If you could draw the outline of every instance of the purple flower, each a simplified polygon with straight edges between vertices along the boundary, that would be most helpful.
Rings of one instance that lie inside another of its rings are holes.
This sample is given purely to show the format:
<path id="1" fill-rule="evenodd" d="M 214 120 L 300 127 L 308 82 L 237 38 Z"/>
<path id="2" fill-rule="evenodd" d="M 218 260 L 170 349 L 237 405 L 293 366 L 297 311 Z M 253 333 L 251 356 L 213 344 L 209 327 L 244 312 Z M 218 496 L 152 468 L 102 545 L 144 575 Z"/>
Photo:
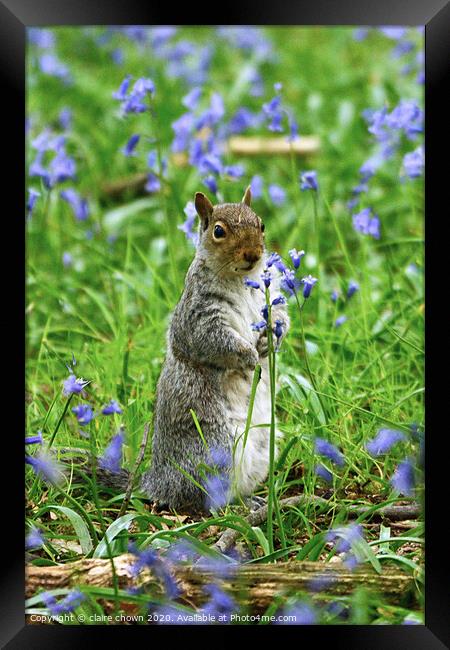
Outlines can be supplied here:
<path id="1" fill-rule="evenodd" d="M 281 279 L 280 285 L 281 289 L 290 295 L 292 295 L 297 292 L 301 285 L 301 281 L 295 275 L 294 271 L 290 270 L 291 269 L 286 269 L 283 274 L 282 281 Z"/>
<path id="2" fill-rule="evenodd" d="M 348 552 L 352 547 L 356 543 L 363 538 L 363 530 L 361 524 L 349 524 L 349 525 L 332 529 L 327 532 L 325 537 L 328 542 L 336 542 L 335 547 L 337 552 Z"/>
<path id="3" fill-rule="evenodd" d="M 270 271 L 266 269 L 260 276 L 266 288 L 267 288 L 270 286 L 272 278 Z"/>
<path id="4" fill-rule="evenodd" d="M 277 346 L 278 346 L 280 338 L 282 337 L 283 333 L 283 323 L 281 320 L 277 319 L 275 321 L 274 334 L 277 340 Z"/>
<path id="5" fill-rule="evenodd" d="M 61 110 L 58 117 L 59 122 L 61 126 L 64 130 L 68 130 L 70 128 L 72 121 L 72 110 L 66 107 Z"/>
<path id="6" fill-rule="evenodd" d="M 182 115 L 175 121 L 171 125 L 175 135 L 171 148 L 173 152 L 180 152 L 186 150 L 189 142 L 190 136 L 194 126 L 194 116 L 188 112 Z"/>
<path id="7" fill-rule="evenodd" d="M 310 190 L 318 191 L 317 172 L 313 170 L 310 171 L 306 171 L 302 173 L 300 177 L 301 187 L 301 191 Z"/>
<path id="8" fill-rule="evenodd" d="M 36 28 L 28 28 L 27 33 L 29 41 L 38 47 L 42 49 L 48 49 L 54 47 L 55 43 L 55 36 L 53 32 L 48 29 Z"/>
<path id="9" fill-rule="evenodd" d="M 369 32 L 370 31 L 366 28 L 358 28 L 353 31 L 352 35 L 354 40 L 359 41 L 365 40 L 367 36 Z"/>
<path id="10" fill-rule="evenodd" d="M 333 476 L 331 472 L 322 464 L 319 464 L 315 466 L 315 472 L 317 476 L 318 476 L 327 482 L 331 483 L 332 481 Z"/>
<path id="11" fill-rule="evenodd" d="M 224 170 L 225 174 L 233 178 L 240 178 L 243 176 L 244 172 L 244 167 L 238 164 L 236 165 L 225 166 Z"/>
<path id="12" fill-rule="evenodd" d="M 270 184 L 268 188 L 269 195 L 274 205 L 281 205 L 285 202 L 286 195 L 285 191 L 279 186 L 274 184 Z"/>
<path id="13" fill-rule="evenodd" d="M 74 374 L 70 374 L 69 378 L 64 381 L 64 394 L 68 395 L 72 393 L 77 394 L 81 393 L 84 388 L 90 383 L 90 381 L 86 381 L 81 378 L 77 378 Z"/>
<path id="14" fill-rule="evenodd" d="M 56 617 L 64 614 L 73 612 L 81 603 L 85 599 L 85 595 L 77 590 L 75 590 L 68 593 L 63 599 L 56 601 L 55 597 L 51 594 L 46 592 L 41 593 L 41 597 L 42 601 L 51 614 L 51 615 Z"/>
<path id="15" fill-rule="evenodd" d="M 40 548 L 44 545 L 44 539 L 42 533 L 36 526 L 32 525 L 27 536 L 25 540 L 25 546 L 27 550 L 33 549 Z"/>
<path id="16" fill-rule="evenodd" d="M 296 249 L 291 249 L 289 252 L 293 265 L 295 269 L 298 269 L 300 265 L 302 257 L 305 255 L 305 251 L 303 250 L 302 249 L 299 253 Z"/>
<path id="17" fill-rule="evenodd" d="M 243 132 L 249 128 L 257 125 L 259 120 L 250 110 L 244 107 L 239 107 L 230 120 L 228 125 L 228 129 L 230 134 L 235 134 Z"/>
<path id="18" fill-rule="evenodd" d="M 408 458 L 400 463 L 394 473 L 391 479 L 391 484 L 396 492 L 409 496 L 413 496 L 415 482 L 414 477 L 414 468 L 411 459 Z"/>
<path id="19" fill-rule="evenodd" d="M 333 302 L 337 302 L 337 301 L 339 297 L 339 292 L 337 290 L 333 290 L 330 297 L 332 301 Z"/>
<path id="20" fill-rule="evenodd" d="M 25 444 L 42 444 L 43 442 L 43 438 L 42 431 L 38 431 L 37 435 L 33 436 L 25 437 Z"/>
<path id="21" fill-rule="evenodd" d="M 353 226 L 356 231 L 361 233 L 365 235 L 369 235 L 377 239 L 381 238 L 380 237 L 380 223 L 379 219 L 377 215 L 371 216 L 372 211 L 371 208 L 365 208 L 360 212 L 352 215 Z"/>
<path id="22" fill-rule="evenodd" d="M 149 193 L 153 193 L 158 192 L 161 188 L 161 183 L 159 179 L 155 174 L 151 173 L 150 172 L 147 176 L 147 181 L 144 189 Z"/>
<path id="23" fill-rule="evenodd" d="M 124 435 L 121 429 L 113 438 L 101 457 L 99 459 L 99 466 L 103 469 L 107 470 L 113 473 L 119 473 L 121 468 Z"/>
<path id="24" fill-rule="evenodd" d="M 254 323 L 252 323 L 251 326 L 252 330 L 257 331 L 262 331 L 267 328 L 267 324 L 266 320 L 264 320 Z"/>
<path id="25" fill-rule="evenodd" d="M 195 126 L 196 130 L 200 130 L 206 126 L 211 127 L 218 123 L 221 120 L 225 113 L 224 103 L 222 97 L 219 93 L 215 92 L 211 96 L 210 104 L 209 108 L 205 110 L 195 122 Z"/>
<path id="26" fill-rule="evenodd" d="M 93 411 L 90 405 L 86 404 L 80 404 L 72 408 L 72 412 L 76 415 L 78 422 L 81 426 L 85 426 L 93 419 L 94 415 Z"/>
<path id="27" fill-rule="evenodd" d="M 340 451 L 331 443 L 321 438 L 315 438 L 315 449 L 317 453 L 331 460 L 335 464 L 342 467 L 345 463 L 344 457 Z"/>
<path id="28" fill-rule="evenodd" d="M 111 56 L 113 63 L 119 66 L 123 65 L 124 61 L 124 57 L 123 50 L 120 48 L 116 48 L 111 52 Z"/>
<path id="29" fill-rule="evenodd" d="M 126 156 L 136 155 L 133 153 L 140 139 L 140 135 L 136 134 L 135 134 L 130 137 L 130 138 L 125 146 L 122 150 L 123 154 Z"/>
<path id="30" fill-rule="evenodd" d="M 64 267 L 67 268 L 71 267 L 73 263 L 73 259 L 72 255 L 68 252 L 67 251 L 63 253 L 62 261 Z"/>
<path id="31" fill-rule="evenodd" d="M 231 468 L 232 462 L 232 458 L 229 449 L 225 449 L 221 447 L 212 447 L 209 451 L 209 455 L 208 464 L 212 467 L 214 467 L 222 470 L 227 468 Z"/>
<path id="32" fill-rule="evenodd" d="M 301 283 L 304 285 L 303 292 L 303 296 L 304 298 L 308 298 L 310 296 L 312 288 L 316 284 L 318 280 L 310 275 L 307 276 L 301 279 Z"/>
<path id="33" fill-rule="evenodd" d="M 119 88 L 119 90 L 113 93 L 112 96 L 115 99 L 122 101 L 126 99 L 127 94 L 130 83 L 131 75 L 127 75 L 122 82 Z"/>
<path id="34" fill-rule="evenodd" d="M 269 130 L 277 132 L 282 132 L 283 128 L 281 125 L 283 114 L 281 110 L 281 99 L 280 95 L 276 95 L 270 102 L 263 104 L 262 109 L 263 113 L 270 122 L 268 125 Z"/>
<path id="35" fill-rule="evenodd" d="M 405 434 L 398 430 L 384 429 L 380 429 L 374 438 L 365 445 L 368 452 L 373 456 L 378 456 L 387 452 L 398 442 L 406 439 Z"/>
<path id="36" fill-rule="evenodd" d="M 33 210 L 35 204 L 38 197 L 41 196 L 40 192 L 32 188 L 29 188 L 28 191 L 29 195 L 27 203 L 27 207 L 28 217 L 31 217 Z"/>
<path id="37" fill-rule="evenodd" d="M 249 287 L 257 289 L 261 289 L 260 284 L 257 282 L 247 277 L 244 280 L 244 284 Z"/>
<path id="38" fill-rule="evenodd" d="M 347 317 L 346 315 L 342 315 L 336 319 L 334 325 L 336 328 L 340 327 L 343 323 L 347 321 Z"/>
<path id="39" fill-rule="evenodd" d="M 350 281 L 347 291 L 347 298 L 351 298 L 354 294 L 356 292 L 359 290 L 359 285 L 358 283 L 354 281 Z"/>
<path id="40" fill-rule="evenodd" d="M 208 510 L 221 508 L 228 503 L 230 496 L 229 492 L 230 486 L 230 481 L 228 476 L 224 472 L 220 475 L 217 474 L 208 476 L 205 482 L 205 489 L 207 493 L 206 498 L 206 506 Z"/>
<path id="41" fill-rule="evenodd" d="M 299 603 L 297 604 L 283 609 L 281 614 L 275 619 L 275 624 L 290 625 L 313 625 L 317 623 L 317 616 L 313 608 L 308 603 Z M 285 616 L 293 617 L 293 620 L 289 619 L 285 620 Z"/>
<path id="42" fill-rule="evenodd" d="M 72 79 L 69 71 L 67 67 L 61 63 L 55 55 L 51 53 L 46 53 L 39 57 L 38 61 L 39 67 L 42 73 L 46 75 L 53 76 L 59 78 L 67 83 L 70 83 Z"/>
<path id="43" fill-rule="evenodd" d="M 389 38 L 396 40 L 401 39 L 406 33 L 406 29 L 403 27 L 389 26 L 379 27 L 379 31 Z"/>
<path id="44" fill-rule="evenodd" d="M 293 141 L 297 138 L 299 131 L 298 123 L 296 121 L 290 113 L 288 113 L 288 120 L 289 134 L 287 139 L 289 142 Z"/>
<path id="45" fill-rule="evenodd" d="M 90 212 L 88 203 L 86 199 L 79 196 L 79 194 L 72 188 L 68 188 L 61 191 L 60 194 L 61 198 L 67 202 L 72 208 L 74 215 L 77 219 L 82 221 L 86 220 L 89 216 Z"/>
<path id="46" fill-rule="evenodd" d="M 116 400 L 111 399 L 109 403 L 105 406 L 103 407 L 102 411 L 101 411 L 103 415 L 109 415 L 115 413 L 121 414 L 122 410 Z"/>
<path id="47" fill-rule="evenodd" d="M 406 154 L 403 158 L 403 166 L 406 173 L 410 178 L 415 178 L 421 176 L 423 172 L 424 166 L 424 151 L 422 145 L 413 151 Z"/>
<path id="48" fill-rule="evenodd" d="M 182 98 L 182 104 L 190 110 L 195 110 L 198 104 L 202 91 L 202 87 L 194 87 L 189 93 Z"/>
<path id="49" fill-rule="evenodd" d="M 281 258 L 279 254 L 275 252 L 273 253 L 271 253 L 266 262 L 266 267 L 269 268 L 277 262 L 281 260 Z"/>
<path id="50" fill-rule="evenodd" d="M 252 177 L 250 185 L 251 189 L 252 197 L 254 199 L 260 198 L 262 194 L 263 182 L 262 176 L 256 175 Z"/>
<path id="51" fill-rule="evenodd" d="M 25 455 L 25 463 L 30 465 L 36 474 L 38 476 L 50 484 L 58 485 L 62 481 L 63 475 L 62 471 L 58 463 L 57 463 L 45 452 L 41 452 L 35 456 Z"/>
<path id="52" fill-rule="evenodd" d="M 213 193 L 216 194 L 218 189 L 217 182 L 214 176 L 212 175 L 206 176 L 208 177 L 203 178 L 203 182 L 206 187 Z"/>
<path id="53" fill-rule="evenodd" d="M 285 297 L 280 294 L 279 296 L 272 300 L 272 301 L 271 305 L 274 306 L 282 304 L 286 304 L 286 300 Z"/>
<path id="54" fill-rule="evenodd" d="M 174 578 L 171 574 L 168 563 L 161 558 L 154 550 L 148 548 L 141 550 L 136 548 L 135 544 L 129 544 L 129 551 L 137 556 L 137 561 L 131 566 L 131 573 L 135 578 L 146 567 L 150 568 L 154 575 L 162 581 L 166 596 L 170 599 L 177 598 L 181 593 Z"/>
<path id="55" fill-rule="evenodd" d="M 267 324 L 269 316 L 268 313 L 268 305 L 266 304 L 260 311 L 263 317 Z"/>
<path id="56" fill-rule="evenodd" d="M 193 201 L 189 201 L 184 208 L 184 212 L 187 218 L 183 224 L 178 225 L 178 229 L 182 230 L 185 234 L 188 239 L 196 246 L 198 245 L 198 233 L 193 232 L 193 228 L 197 217 L 197 215 Z"/>
<path id="57" fill-rule="evenodd" d="M 359 170 L 359 173 L 362 178 L 363 182 L 368 181 L 375 173 L 382 163 L 383 159 L 381 155 L 376 154 L 365 161 Z M 355 193 L 367 192 L 367 185 L 357 187 L 352 191 Z"/>
<path id="58" fill-rule="evenodd" d="M 237 605 L 233 598 L 215 584 L 209 584 L 204 587 L 205 591 L 210 595 L 210 600 L 199 610 L 206 615 L 217 620 L 220 616 L 224 622 L 230 622 L 230 615 L 237 610 Z"/>

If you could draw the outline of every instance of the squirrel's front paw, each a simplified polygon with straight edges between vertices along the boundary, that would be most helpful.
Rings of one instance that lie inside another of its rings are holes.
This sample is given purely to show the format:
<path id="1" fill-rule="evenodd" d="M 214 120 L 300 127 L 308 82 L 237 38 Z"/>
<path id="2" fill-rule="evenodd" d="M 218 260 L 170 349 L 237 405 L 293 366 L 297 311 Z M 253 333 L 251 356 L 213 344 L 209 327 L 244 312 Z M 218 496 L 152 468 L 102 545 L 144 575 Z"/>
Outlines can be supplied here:
<path id="1" fill-rule="evenodd" d="M 248 369 L 249 368 L 253 370 L 256 366 L 258 362 L 259 356 L 257 351 L 253 346 L 248 346 L 243 349 L 243 353 L 240 357 L 241 363 L 244 369 Z"/>
<path id="2" fill-rule="evenodd" d="M 268 356 L 268 339 L 266 331 L 265 331 L 261 333 L 259 337 L 256 345 L 256 349 L 258 353 L 260 358 L 263 358 Z"/>

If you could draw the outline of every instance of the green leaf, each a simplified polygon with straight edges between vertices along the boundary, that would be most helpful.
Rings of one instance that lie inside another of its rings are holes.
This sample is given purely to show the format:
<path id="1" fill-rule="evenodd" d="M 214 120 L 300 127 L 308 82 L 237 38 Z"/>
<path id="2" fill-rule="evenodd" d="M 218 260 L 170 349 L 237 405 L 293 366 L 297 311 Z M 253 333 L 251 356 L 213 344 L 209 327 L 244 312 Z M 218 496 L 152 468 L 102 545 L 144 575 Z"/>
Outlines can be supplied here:
<path id="1" fill-rule="evenodd" d="M 252 530 L 263 550 L 265 555 L 269 555 L 270 552 L 269 543 L 261 528 L 254 526 L 256 527 L 252 527 Z"/>
<path id="2" fill-rule="evenodd" d="M 80 543 L 80 545 L 84 554 L 89 554 L 93 547 L 92 541 L 86 524 L 80 515 L 70 508 L 63 506 L 49 505 L 48 508 L 62 512 L 70 521 L 74 529 Z"/>
<path id="3" fill-rule="evenodd" d="M 319 399 L 308 379 L 299 373 L 288 373 L 290 374 L 281 375 L 279 379 L 281 386 L 285 385 L 290 389 L 294 397 L 300 402 L 308 402 L 319 423 L 322 425 L 326 425 L 326 419 Z"/>
<path id="4" fill-rule="evenodd" d="M 131 523 L 136 517 L 140 516 L 139 513 L 128 513 L 114 521 L 107 529 L 104 537 L 99 543 L 94 552 L 92 557 L 97 558 L 108 557 L 108 553 L 106 539 L 110 544 L 114 538 L 117 537 L 120 532 L 128 529 Z"/>

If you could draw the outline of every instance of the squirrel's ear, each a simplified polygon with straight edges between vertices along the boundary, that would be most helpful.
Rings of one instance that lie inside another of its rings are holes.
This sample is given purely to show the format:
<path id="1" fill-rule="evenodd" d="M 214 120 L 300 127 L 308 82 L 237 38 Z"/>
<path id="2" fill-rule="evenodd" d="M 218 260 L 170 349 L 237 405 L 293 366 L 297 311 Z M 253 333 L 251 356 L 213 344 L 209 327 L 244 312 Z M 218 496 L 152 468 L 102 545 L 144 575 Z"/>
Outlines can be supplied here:
<path id="1" fill-rule="evenodd" d="M 208 220 L 211 215 L 213 211 L 213 206 L 208 198 L 202 192 L 197 192 L 195 195 L 195 206 L 197 213 L 201 219 L 205 230 L 208 226 Z"/>
<path id="2" fill-rule="evenodd" d="M 251 186 L 249 185 L 245 191 L 244 195 L 242 199 L 242 203 L 243 203 L 250 207 L 251 203 Z"/>

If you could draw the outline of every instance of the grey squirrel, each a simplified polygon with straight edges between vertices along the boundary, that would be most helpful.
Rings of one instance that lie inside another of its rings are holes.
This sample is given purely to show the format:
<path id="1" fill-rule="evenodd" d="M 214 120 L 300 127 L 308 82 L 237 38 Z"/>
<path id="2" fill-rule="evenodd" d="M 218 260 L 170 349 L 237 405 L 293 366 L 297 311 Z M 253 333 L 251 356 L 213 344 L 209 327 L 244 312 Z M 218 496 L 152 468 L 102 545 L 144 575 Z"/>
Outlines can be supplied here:
<path id="1" fill-rule="evenodd" d="M 258 281 L 265 264 L 264 224 L 251 208 L 251 191 L 248 187 L 241 202 L 213 205 L 203 193 L 195 193 L 195 208 L 200 219 L 198 248 L 186 276 L 184 290 L 172 316 L 167 338 L 167 352 L 157 386 L 153 426 L 152 454 L 150 468 L 143 473 L 140 488 L 155 504 L 182 512 L 203 512 L 207 509 L 201 468 L 211 464 L 211 452 L 229 457 L 230 499 L 250 496 L 257 485 L 267 477 L 269 465 L 270 389 L 269 384 L 267 335 L 252 329 L 252 323 L 262 320 L 261 311 L 266 303 L 264 292 L 244 285 L 245 277 Z M 256 392 L 250 429 L 244 447 L 242 434 L 245 428 L 254 369 L 258 363 L 261 367 L 261 375 Z M 289 322 L 285 303 L 272 307 L 272 318 L 281 321 L 283 337 L 288 330 Z M 203 436 L 203 441 L 190 411 L 195 411 Z M 271 295 L 280 290 L 274 279 L 270 287 Z"/>

